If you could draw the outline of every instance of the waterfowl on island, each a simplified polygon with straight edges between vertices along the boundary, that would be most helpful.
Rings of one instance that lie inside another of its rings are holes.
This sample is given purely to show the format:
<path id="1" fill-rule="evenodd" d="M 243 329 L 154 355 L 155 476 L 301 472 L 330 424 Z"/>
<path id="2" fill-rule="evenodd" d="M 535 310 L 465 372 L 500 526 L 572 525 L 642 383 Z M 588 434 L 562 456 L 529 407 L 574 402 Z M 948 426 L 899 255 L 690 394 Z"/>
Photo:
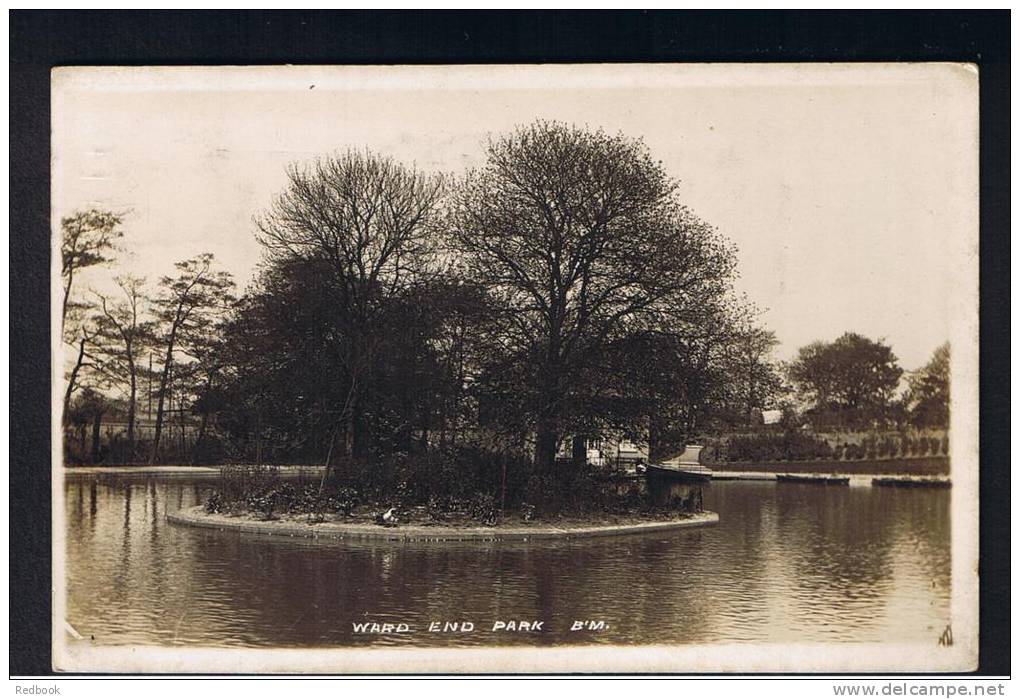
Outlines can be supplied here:
<path id="1" fill-rule="evenodd" d="M 376 523 L 385 526 L 397 526 L 399 519 L 394 507 L 391 507 L 384 513 L 377 514 L 375 519 Z"/>

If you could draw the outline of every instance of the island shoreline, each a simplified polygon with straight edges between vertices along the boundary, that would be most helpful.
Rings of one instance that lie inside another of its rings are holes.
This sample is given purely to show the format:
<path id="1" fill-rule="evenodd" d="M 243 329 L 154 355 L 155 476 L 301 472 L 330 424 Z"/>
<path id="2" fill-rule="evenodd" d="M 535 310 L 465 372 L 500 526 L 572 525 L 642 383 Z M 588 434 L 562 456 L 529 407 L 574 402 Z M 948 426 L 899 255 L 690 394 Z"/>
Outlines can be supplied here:
<path id="1" fill-rule="evenodd" d="M 279 520 L 261 521 L 248 517 L 206 513 L 201 505 L 167 514 L 167 521 L 173 525 L 254 534 L 328 540 L 373 540 L 398 542 L 471 541 L 486 542 L 592 538 L 669 531 L 715 525 L 719 520 L 718 514 L 713 512 L 701 512 L 682 519 L 658 520 L 636 523 L 586 526 L 580 525 L 555 526 L 538 524 L 529 526 L 462 527 L 409 525 L 394 527 L 336 522 L 325 522 L 313 524 Z"/>

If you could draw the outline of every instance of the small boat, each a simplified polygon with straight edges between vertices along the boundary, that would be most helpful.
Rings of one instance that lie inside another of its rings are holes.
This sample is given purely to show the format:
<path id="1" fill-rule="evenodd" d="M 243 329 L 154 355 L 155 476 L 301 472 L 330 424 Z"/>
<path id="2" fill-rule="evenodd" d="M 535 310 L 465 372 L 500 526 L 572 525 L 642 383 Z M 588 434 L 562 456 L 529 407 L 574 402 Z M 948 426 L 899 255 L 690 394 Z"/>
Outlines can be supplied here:
<path id="1" fill-rule="evenodd" d="M 871 482 L 873 486 L 883 486 L 908 488 L 927 487 L 931 487 L 942 488 L 951 487 L 951 482 L 949 478 L 931 477 L 914 477 L 906 476 L 904 477 L 880 477 L 872 478 Z"/>
<path id="2" fill-rule="evenodd" d="M 803 474 L 776 474 L 776 480 L 780 482 L 795 483 L 803 483 L 827 485 L 849 485 L 850 480 L 850 476 Z"/>
<path id="3" fill-rule="evenodd" d="M 647 465 L 647 473 L 652 477 L 664 477 L 672 480 L 701 482 L 711 480 L 712 470 L 700 463 L 700 453 L 704 447 L 697 445 L 687 445 L 682 452 L 658 463 Z"/>
<path id="4" fill-rule="evenodd" d="M 674 480 L 685 481 L 711 481 L 712 471 L 704 466 L 698 465 L 694 467 L 677 467 L 660 464 L 650 464 L 647 468 L 647 475 L 654 477 L 662 477 Z"/>

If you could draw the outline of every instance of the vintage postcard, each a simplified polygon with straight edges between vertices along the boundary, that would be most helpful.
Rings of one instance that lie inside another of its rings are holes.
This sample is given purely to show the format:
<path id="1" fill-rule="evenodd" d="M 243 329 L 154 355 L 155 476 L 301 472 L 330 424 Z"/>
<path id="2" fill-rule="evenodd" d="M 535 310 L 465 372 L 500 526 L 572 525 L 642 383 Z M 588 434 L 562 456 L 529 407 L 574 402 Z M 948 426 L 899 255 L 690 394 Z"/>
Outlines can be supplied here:
<path id="1" fill-rule="evenodd" d="M 978 79 L 971 64 L 889 63 L 57 68 L 52 74 L 54 667 L 67 672 L 395 673 L 400 672 L 930 672 L 971 670 L 977 663 L 977 402 Z"/>

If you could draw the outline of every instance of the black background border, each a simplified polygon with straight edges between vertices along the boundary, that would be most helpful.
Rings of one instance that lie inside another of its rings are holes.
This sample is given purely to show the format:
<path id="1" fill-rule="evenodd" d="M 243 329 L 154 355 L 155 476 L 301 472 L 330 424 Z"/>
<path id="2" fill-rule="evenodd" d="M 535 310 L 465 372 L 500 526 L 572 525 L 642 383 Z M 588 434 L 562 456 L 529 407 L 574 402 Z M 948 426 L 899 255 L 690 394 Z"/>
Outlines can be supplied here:
<path id="1" fill-rule="evenodd" d="M 49 69 L 61 65 L 567 63 L 571 62 L 832 61 L 960 61 L 977 63 L 980 73 L 980 361 L 980 576 L 980 674 L 1007 675 L 1010 671 L 1010 620 L 1009 269 L 1009 146 L 1010 12 L 1002 11 L 724 11 L 720 12 L 560 11 L 11 11 L 10 18 L 10 553 L 10 675 L 50 674 L 51 535 L 49 305 L 49 212 L 50 156 Z"/>

